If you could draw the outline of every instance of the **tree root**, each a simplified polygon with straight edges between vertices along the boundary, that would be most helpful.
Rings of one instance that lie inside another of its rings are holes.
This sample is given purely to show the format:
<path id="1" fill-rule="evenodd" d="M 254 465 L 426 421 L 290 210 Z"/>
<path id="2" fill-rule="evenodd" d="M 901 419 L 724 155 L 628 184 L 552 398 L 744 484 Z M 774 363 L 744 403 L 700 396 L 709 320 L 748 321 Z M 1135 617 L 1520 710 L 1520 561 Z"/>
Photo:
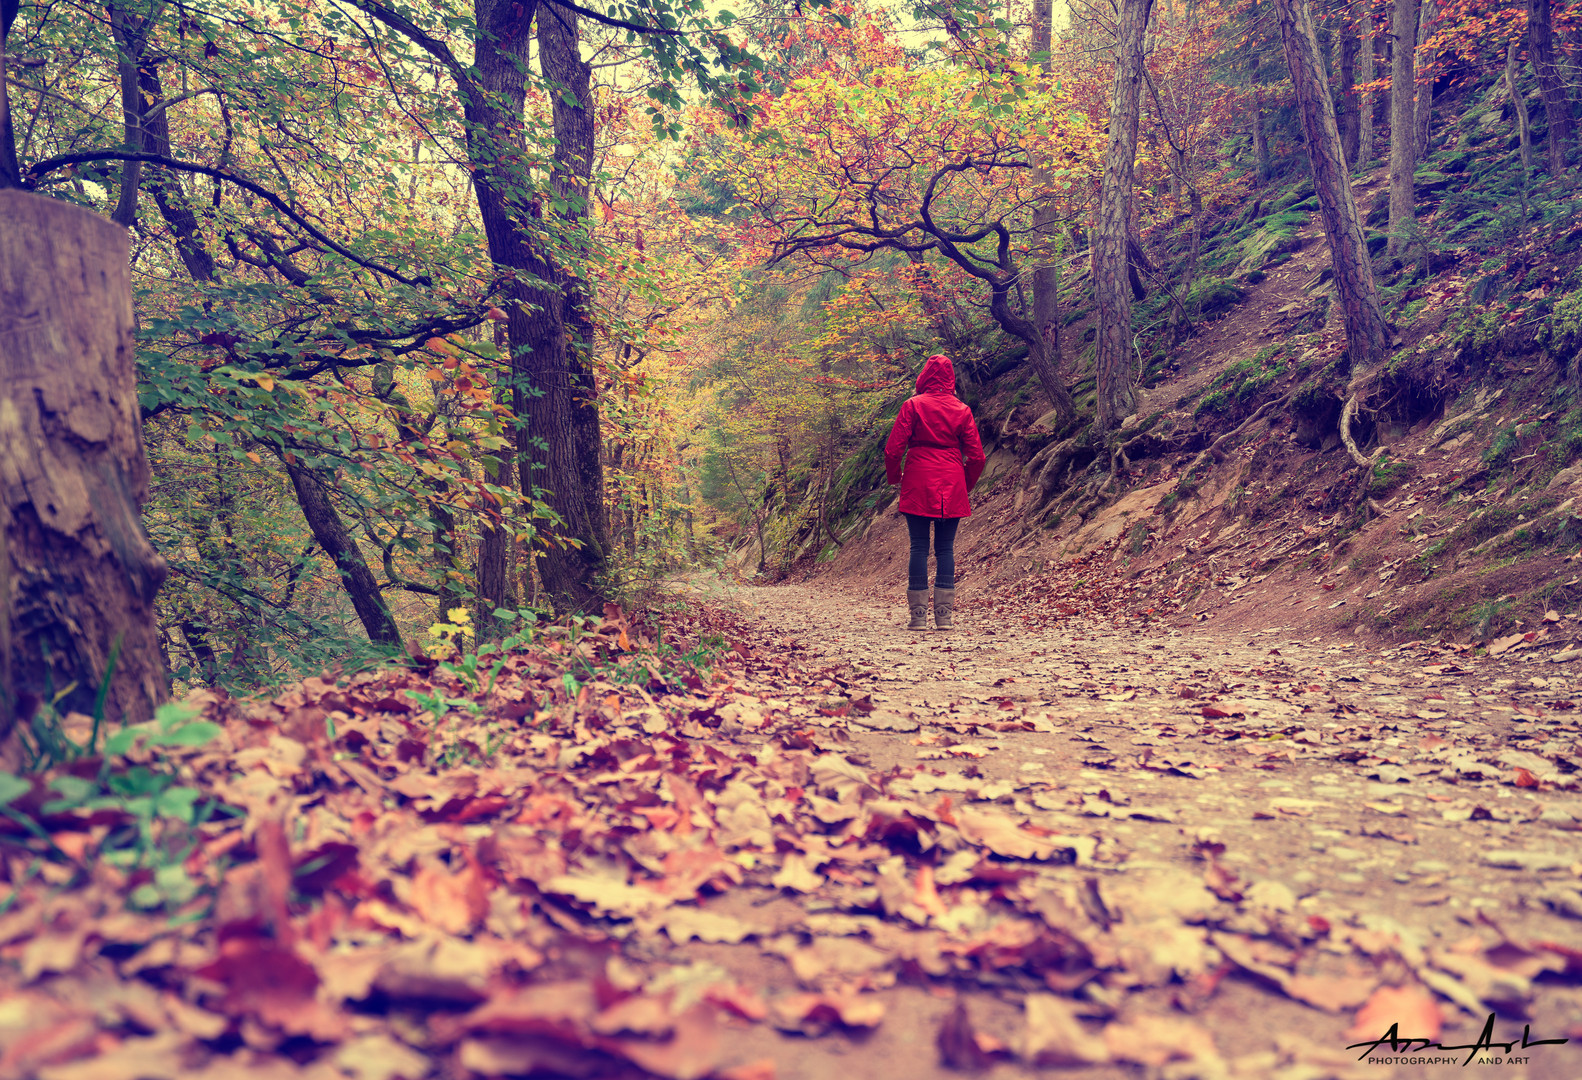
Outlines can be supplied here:
<path id="1" fill-rule="evenodd" d="M 1344 404 L 1339 421 L 1339 430 L 1343 444 L 1355 463 L 1366 468 L 1372 465 L 1372 459 L 1362 454 L 1351 432 L 1351 424 L 1358 407 L 1358 396 L 1354 391 Z"/>
<path id="2" fill-rule="evenodd" d="M 1222 445 L 1235 438 L 1273 411 L 1286 407 L 1294 400 L 1295 391 L 1282 398 L 1267 402 L 1234 429 L 1216 438 L 1210 446 L 1201 452 L 1183 472 L 1183 476 L 1189 476 L 1210 458 L 1216 461 L 1224 459 L 1220 449 Z"/>

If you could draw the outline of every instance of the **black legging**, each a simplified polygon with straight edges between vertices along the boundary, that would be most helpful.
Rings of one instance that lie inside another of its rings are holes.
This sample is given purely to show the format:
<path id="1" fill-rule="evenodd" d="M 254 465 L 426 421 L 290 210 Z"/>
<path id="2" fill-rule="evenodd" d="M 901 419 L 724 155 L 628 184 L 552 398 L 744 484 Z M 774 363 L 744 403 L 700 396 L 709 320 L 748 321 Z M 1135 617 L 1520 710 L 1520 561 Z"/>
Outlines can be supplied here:
<path id="1" fill-rule="evenodd" d="M 908 569 L 908 590 L 920 591 L 928 589 L 927 576 L 930 524 L 934 525 L 934 551 L 936 559 L 936 588 L 954 589 L 954 542 L 960 518 L 933 518 L 907 513 L 906 517 L 910 541 Z"/>

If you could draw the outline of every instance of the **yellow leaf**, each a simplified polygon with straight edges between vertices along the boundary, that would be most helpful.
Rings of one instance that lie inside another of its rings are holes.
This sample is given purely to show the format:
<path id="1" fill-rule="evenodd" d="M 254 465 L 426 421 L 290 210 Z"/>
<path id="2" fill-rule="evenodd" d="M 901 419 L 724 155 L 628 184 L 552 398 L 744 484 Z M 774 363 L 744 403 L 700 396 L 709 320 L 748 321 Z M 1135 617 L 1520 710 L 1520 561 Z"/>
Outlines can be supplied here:
<path id="1" fill-rule="evenodd" d="M 256 377 L 256 382 L 259 387 L 267 392 L 273 390 L 275 383 L 272 377 L 264 375 L 260 375 Z"/>
<path id="2" fill-rule="evenodd" d="M 261 464 L 261 458 L 259 454 L 252 451 L 245 452 L 246 457 L 255 464 Z"/>

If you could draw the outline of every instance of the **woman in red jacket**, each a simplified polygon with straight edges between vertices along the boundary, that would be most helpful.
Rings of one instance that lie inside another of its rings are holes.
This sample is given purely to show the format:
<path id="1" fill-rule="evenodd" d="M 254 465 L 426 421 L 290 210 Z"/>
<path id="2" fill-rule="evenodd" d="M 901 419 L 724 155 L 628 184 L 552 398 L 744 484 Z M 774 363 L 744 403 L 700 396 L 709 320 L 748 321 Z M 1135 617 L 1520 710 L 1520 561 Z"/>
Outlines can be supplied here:
<path id="1" fill-rule="evenodd" d="M 910 542 L 908 573 L 909 630 L 927 630 L 928 591 L 927 572 L 930 526 L 933 530 L 936 574 L 933 602 L 936 628 L 951 629 L 954 603 L 954 539 L 960 519 L 971 514 L 968 494 L 983 472 L 986 460 L 971 409 L 956 397 L 953 365 L 945 355 L 929 356 L 916 382 L 917 393 L 902 405 L 884 449 L 887 481 L 901 485 L 899 509 L 907 519 Z"/>

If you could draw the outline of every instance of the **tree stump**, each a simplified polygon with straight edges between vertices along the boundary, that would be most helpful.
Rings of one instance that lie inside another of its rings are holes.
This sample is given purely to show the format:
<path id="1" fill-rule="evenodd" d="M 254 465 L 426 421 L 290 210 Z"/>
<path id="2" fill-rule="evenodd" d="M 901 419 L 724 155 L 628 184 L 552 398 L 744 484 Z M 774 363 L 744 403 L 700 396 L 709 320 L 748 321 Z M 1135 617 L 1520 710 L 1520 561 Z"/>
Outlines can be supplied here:
<path id="1" fill-rule="evenodd" d="M 149 469 L 140 433 L 127 232 L 81 207 L 14 189 L 0 190 L 0 649 L 0 740 L 19 721 L 27 723 L 41 703 L 53 702 L 58 711 L 90 714 L 115 656 L 104 709 L 107 720 L 131 723 L 146 721 L 169 692 L 152 603 L 168 569 L 141 526 L 140 514 L 148 492 Z"/>

